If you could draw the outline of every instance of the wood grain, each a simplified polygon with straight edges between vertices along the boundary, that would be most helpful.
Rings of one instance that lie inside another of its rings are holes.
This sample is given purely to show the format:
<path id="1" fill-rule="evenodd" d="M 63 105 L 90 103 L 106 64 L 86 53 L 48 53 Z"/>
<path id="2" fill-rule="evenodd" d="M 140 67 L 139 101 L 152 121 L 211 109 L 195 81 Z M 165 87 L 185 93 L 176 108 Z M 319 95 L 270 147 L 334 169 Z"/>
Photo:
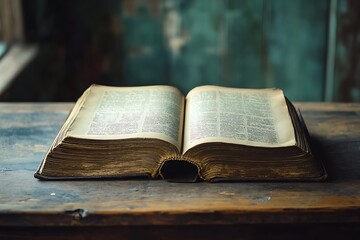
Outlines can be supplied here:
<path id="1" fill-rule="evenodd" d="M 247 224 L 342 223 L 360 224 L 360 104 L 341 104 L 305 103 L 297 104 L 301 109 L 319 157 L 323 158 L 330 174 L 330 179 L 325 182 L 316 183 L 300 182 L 296 183 L 276 182 L 203 183 L 189 184 L 167 182 L 160 180 L 56 181 L 40 181 L 32 177 L 34 173 L 73 104 L 69 103 L 17 104 L 0 103 L 0 226 L 59 226 L 135 226 L 148 225 L 157 226 L 166 225 L 171 226 Z"/>

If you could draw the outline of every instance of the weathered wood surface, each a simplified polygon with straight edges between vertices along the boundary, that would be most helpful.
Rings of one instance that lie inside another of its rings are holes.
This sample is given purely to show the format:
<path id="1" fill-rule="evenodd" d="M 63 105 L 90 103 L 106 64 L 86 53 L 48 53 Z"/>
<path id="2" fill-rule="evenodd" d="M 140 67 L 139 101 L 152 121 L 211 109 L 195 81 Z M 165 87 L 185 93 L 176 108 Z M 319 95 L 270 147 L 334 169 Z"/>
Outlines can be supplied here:
<path id="1" fill-rule="evenodd" d="M 185 184 L 181 183 L 171 183 L 160 180 L 118 180 L 96 181 L 40 181 L 32 177 L 34 173 L 73 104 L 69 103 L 15 104 L 0 103 L 0 226 L 64 226 L 130 226 L 151 225 L 186 226 L 195 225 L 268 223 L 275 224 L 284 223 L 289 224 L 298 223 L 345 223 L 360 224 L 360 104 L 340 104 L 308 103 L 297 104 L 301 109 L 318 154 L 324 159 L 329 171 L 330 177 L 329 181 L 318 183 L 300 182 L 296 183 L 274 182 L 210 183 Z"/>

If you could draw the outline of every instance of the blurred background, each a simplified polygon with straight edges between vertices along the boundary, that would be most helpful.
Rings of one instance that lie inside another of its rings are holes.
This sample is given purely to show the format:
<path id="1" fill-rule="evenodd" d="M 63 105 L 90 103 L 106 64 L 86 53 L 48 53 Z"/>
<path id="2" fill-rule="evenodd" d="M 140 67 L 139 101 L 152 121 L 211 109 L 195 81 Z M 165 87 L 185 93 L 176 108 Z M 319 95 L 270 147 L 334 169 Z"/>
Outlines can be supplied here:
<path id="1" fill-rule="evenodd" d="M 282 88 L 291 101 L 329 101 L 360 102 L 360 1 L 350 0 L 159 0 L 0 0 L 0 101 L 75 101 L 91 83 L 122 86 L 129 86 L 163 84 L 176 86 L 185 93 L 195 86 L 207 84 L 246 88 L 258 88 L 275 87 Z"/>

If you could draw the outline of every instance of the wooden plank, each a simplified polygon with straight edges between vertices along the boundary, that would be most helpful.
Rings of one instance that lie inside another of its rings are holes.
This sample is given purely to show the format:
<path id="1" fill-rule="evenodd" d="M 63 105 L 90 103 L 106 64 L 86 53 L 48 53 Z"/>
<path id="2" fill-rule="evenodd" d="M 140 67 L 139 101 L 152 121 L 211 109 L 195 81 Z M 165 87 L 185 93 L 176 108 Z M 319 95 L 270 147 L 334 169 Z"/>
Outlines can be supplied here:
<path id="1" fill-rule="evenodd" d="M 359 13 L 360 9 L 360 2 L 355 0 L 338 0 L 337 15 L 337 22 L 336 24 L 337 28 L 336 43 L 334 77 L 334 101 L 341 101 L 349 102 L 353 101 L 360 102 L 360 43 L 358 39 L 360 38 L 360 32 L 359 28 L 360 24 L 360 17 Z"/>
<path id="2" fill-rule="evenodd" d="M 0 226 L 88 226 L 183 225 L 231 224 L 270 223 L 360 223 L 360 145 L 358 140 L 360 135 L 360 104 L 325 104 L 318 103 L 298 104 L 301 108 L 317 150 L 324 159 L 331 177 L 329 181 L 317 183 L 299 182 L 295 183 L 277 182 L 252 182 L 211 184 L 207 183 L 187 184 L 166 182 L 159 180 L 64 181 L 40 181 L 34 178 L 33 174 L 73 104 L 14 104 L 0 103 Z"/>

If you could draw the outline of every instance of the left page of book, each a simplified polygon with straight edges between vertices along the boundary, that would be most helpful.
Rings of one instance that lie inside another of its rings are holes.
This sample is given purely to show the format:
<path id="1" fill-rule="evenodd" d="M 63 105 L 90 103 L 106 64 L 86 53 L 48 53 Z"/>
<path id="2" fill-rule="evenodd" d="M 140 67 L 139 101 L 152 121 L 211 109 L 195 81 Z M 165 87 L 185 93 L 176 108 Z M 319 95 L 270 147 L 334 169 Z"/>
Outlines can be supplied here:
<path id="1" fill-rule="evenodd" d="M 78 138 L 102 140 L 136 138 L 156 138 L 171 143 L 181 151 L 181 147 L 183 127 L 184 103 L 184 97 L 178 89 L 168 86 L 125 87 L 113 87 L 94 85 L 87 90 L 86 97 L 76 117 L 69 127 L 66 136 Z"/>

